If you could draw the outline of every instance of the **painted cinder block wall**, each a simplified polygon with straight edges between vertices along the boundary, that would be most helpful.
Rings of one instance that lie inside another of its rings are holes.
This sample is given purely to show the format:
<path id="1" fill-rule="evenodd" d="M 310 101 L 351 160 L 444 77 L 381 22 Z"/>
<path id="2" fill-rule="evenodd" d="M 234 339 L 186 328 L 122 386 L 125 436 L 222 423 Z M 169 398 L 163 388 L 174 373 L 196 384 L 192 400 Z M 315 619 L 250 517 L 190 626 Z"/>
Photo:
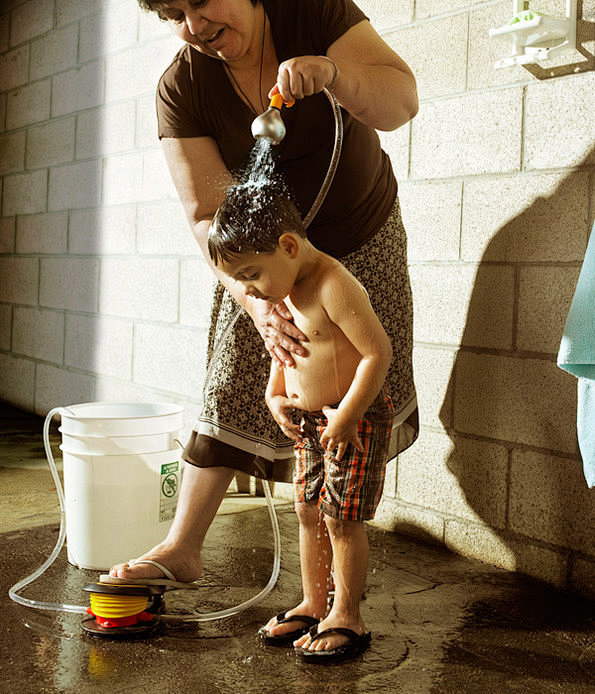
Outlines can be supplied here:
<path id="1" fill-rule="evenodd" d="M 512 1 L 361 0 L 360 4 L 389 43 L 410 63 L 418 79 L 421 111 L 411 124 L 381 137 L 395 167 L 409 239 L 409 255 L 415 302 L 415 363 L 422 422 L 420 441 L 390 466 L 377 524 L 444 544 L 451 550 L 585 594 L 595 595 L 594 497 L 583 480 L 576 442 L 576 380 L 556 368 L 555 357 L 595 211 L 594 97 L 595 0 L 583 0 L 579 28 L 581 50 L 547 68 L 532 66 L 493 70 L 493 65 L 509 48 L 488 38 L 487 31 L 511 18 Z M 200 407 L 210 274 L 189 231 L 156 138 L 154 91 L 157 78 L 180 45 L 165 25 L 139 11 L 134 0 L 8 0 L 0 9 L 0 174 L 3 178 L 0 229 L 0 398 L 42 415 L 54 406 L 93 400 L 164 400 L 184 403 L 188 428 Z M 564 14 L 564 0 L 538 0 L 531 7 L 553 14 Z M 286 496 L 286 484 L 275 491 Z"/>

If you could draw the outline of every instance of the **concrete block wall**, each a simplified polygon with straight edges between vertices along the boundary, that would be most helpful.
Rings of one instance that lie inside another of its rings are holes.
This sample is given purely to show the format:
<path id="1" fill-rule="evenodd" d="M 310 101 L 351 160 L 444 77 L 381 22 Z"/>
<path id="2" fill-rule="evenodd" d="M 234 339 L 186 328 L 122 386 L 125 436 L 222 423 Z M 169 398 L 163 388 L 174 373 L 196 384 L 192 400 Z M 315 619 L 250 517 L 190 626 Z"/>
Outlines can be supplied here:
<path id="1" fill-rule="evenodd" d="M 361 5 L 382 28 L 384 37 L 410 65 L 418 78 L 421 111 L 412 123 L 398 131 L 381 135 L 399 178 L 401 204 L 409 241 L 409 258 L 415 309 L 415 367 L 422 426 L 420 440 L 390 465 L 384 497 L 376 520 L 381 526 L 444 544 L 453 551 L 538 578 L 560 587 L 595 596 L 595 491 L 586 487 L 576 441 L 576 380 L 556 367 L 556 356 L 595 213 L 595 71 L 595 2 L 583 1 L 578 29 L 580 49 L 546 66 L 531 65 L 495 70 L 492 64 L 509 53 L 508 45 L 488 38 L 488 28 L 501 26 L 512 17 L 512 2 L 454 0 L 439 3 L 422 0 L 399 3 L 399 12 L 387 12 L 386 3 L 362 0 Z M 565 1 L 535 0 L 530 8 L 563 17 Z"/>
<path id="2" fill-rule="evenodd" d="M 413 123 L 381 137 L 398 176 L 409 249 L 415 304 L 415 363 L 422 421 L 421 440 L 390 466 L 378 524 L 442 543 L 455 551 L 583 593 L 594 593 L 593 495 L 583 481 L 575 436 L 575 380 L 555 367 L 555 357 L 595 210 L 593 72 L 595 0 L 583 0 L 579 29 L 580 51 L 549 68 L 530 66 L 494 71 L 493 64 L 508 48 L 488 38 L 487 30 L 510 19 L 512 0 L 402 0 L 397 3 L 363 0 L 359 3 L 385 38 L 412 65 L 418 80 L 422 108 Z M 54 406 L 93 400 L 167 400 L 185 404 L 188 429 L 200 407 L 210 274 L 187 227 L 156 138 L 154 92 L 157 79 L 180 45 L 163 23 L 139 11 L 134 0 L 7 0 L 0 9 L 0 174 L 2 178 L 0 228 L 0 398 L 42 415 Z M 552 14 L 564 12 L 564 0 L 538 0 L 533 7 Z"/>
<path id="3" fill-rule="evenodd" d="M 135 0 L 28 0 L 10 0 L 0 10 L 0 172 L 2 176 L 2 209 L 0 232 L 0 397 L 42 415 L 54 406 L 92 400 L 164 400 L 185 403 L 189 429 L 200 403 L 208 308 L 205 301 L 211 276 L 188 229 L 156 137 L 155 94 L 156 81 L 181 45 L 165 24 L 139 10 Z"/>

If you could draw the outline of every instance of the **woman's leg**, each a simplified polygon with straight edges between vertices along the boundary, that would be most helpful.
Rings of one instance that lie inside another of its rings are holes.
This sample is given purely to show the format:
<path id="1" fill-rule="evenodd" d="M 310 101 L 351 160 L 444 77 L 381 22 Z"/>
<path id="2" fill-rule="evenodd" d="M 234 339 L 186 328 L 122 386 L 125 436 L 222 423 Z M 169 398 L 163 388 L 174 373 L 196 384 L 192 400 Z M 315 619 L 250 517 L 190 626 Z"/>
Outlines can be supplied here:
<path id="1" fill-rule="evenodd" d="M 141 557 L 158 561 L 168 568 L 179 581 L 190 582 L 199 578 L 202 571 L 201 552 L 206 533 L 235 474 L 235 470 L 224 467 L 212 467 L 202 468 L 192 465 L 186 465 L 181 486 L 175 517 L 166 539 Z M 122 578 L 161 578 L 163 574 L 158 568 L 148 564 L 142 564 L 130 567 L 126 562 L 115 566 L 110 571 L 110 575 Z"/>

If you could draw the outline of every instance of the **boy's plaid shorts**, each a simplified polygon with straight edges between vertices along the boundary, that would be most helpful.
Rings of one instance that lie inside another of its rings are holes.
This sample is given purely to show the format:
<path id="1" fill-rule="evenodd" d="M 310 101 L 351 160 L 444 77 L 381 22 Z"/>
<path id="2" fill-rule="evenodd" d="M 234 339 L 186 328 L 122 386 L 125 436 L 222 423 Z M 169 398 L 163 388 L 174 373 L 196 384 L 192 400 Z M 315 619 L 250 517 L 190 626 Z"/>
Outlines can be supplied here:
<path id="1" fill-rule="evenodd" d="M 362 453 L 349 443 L 341 460 L 337 461 L 333 452 L 326 452 L 320 444 L 320 437 L 328 422 L 322 411 L 304 412 L 301 423 L 302 439 L 295 445 L 296 469 L 294 480 L 295 500 L 302 503 L 315 503 L 323 513 L 339 520 L 365 521 L 373 518 L 383 490 L 387 457 L 393 418 L 393 403 L 384 387 L 358 424 L 358 434 L 364 449 Z"/>

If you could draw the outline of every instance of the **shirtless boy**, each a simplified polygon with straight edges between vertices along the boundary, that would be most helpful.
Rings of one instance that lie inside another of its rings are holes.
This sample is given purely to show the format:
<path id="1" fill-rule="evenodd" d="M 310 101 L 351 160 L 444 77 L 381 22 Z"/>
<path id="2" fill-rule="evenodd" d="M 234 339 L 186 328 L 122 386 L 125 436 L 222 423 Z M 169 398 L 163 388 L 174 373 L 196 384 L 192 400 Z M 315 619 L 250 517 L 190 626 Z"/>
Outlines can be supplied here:
<path id="1" fill-rule="evenodd" d="M 298 211 L 285 195 L 273 194 L 256 202 L 241 185 L 231 188 L 213 220 L 208 240 L 209 253 L 218 269 L 243 285 L 246 294 L 274 305 L 284 303 L 300 331 L 307 336 L 306 356 L 296 356 L 293 368 L 273 359 L 266 395 L 267 404 L 282 431 L 296 443 L 295 507 L 300 527 L 300 558 L 304 599 L 298 606 L 272 618 L 258 633 L 268 644 L 293 644 L 298 654 L 318 662 L 355 656 L 364 651 L 370 642 L 360 611 L 368 564 L 368 541 L 363 521 L 373 518 L 382 492 L 392 421 L 392 403 L 383 386 L 392 356 L 391 343 L 372 308 L 365 289 L 340 262 L 316 249 L 307 239 Z M 335 587 L 334 602 L 328 612 L 327 597 L 332 562 Z M 302 417 L 299 425 L 292 416 L 297 409 Z"/>

